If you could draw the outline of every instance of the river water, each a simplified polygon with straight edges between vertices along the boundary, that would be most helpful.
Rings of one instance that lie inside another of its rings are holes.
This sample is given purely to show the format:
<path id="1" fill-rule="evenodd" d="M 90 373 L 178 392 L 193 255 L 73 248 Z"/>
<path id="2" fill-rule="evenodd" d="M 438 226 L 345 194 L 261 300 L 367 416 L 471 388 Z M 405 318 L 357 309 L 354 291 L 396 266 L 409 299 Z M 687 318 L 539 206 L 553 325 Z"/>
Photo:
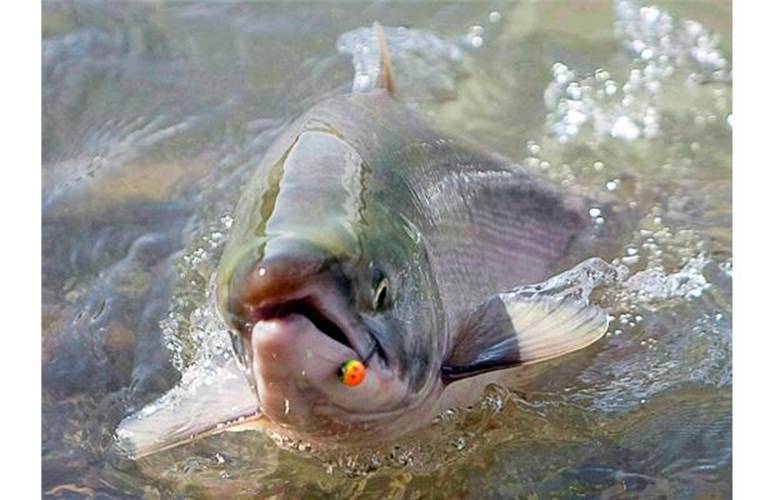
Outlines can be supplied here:
<path id="1" fill-rule="evenodd" d="M 44 494 L 66 498 L 96 495 L 101 498 L 311 497 L 420 498 L 731 497 L 732 315 L 732 76 L 731 1 L 660 2 L 654 7 L 627 1 L 543 2 L 335 3 L 54 2 L 43 2 L 43 135 L 42 458 Z M 545 175 L 550 183 L 589 197 L 589 216 L 604 229 L 609 222 L 600 216 L 603 203 L 626 205 L 637 218 L 631 229 L 595 253 L 629 273 L 594 296 L 612 317 L 607 336 L 592 348 L 526 372 L 524 385 L 490 387 L 477 405 L 444 413 L 423 435 L 370 453 L 329 452 L 276 443 L 257 433 L 223 434 L 135 462 L 115 453 L 114 434 L 118 422 L 173 387 L 186 367 L 223 355 L 222 326 L 214 316 L 208 286 L 228 231 L 239 191 L 269 144 L 293 118 L 323 97 L 368 87 L 372 62 L 362 48 L 374 19 L 386 25 L 401 98 L 424 113 L 441 130 L 468 137 Z"/>

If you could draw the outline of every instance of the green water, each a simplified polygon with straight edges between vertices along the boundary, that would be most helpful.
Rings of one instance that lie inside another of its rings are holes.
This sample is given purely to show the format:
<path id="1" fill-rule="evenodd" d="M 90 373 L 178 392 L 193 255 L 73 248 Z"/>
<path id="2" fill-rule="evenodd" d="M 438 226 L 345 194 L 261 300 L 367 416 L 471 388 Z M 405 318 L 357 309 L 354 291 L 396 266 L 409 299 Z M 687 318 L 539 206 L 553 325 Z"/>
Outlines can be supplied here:
<path id="1" fill-rule="evenodd" d="M 731 4 L 724 2 L 658 2 L 659 10 L 634 10 L 642 24 L 633 25 L 621 2 L 545 2 L 389 3 L 139 3 L 43 2 L 43 397 L 42 490 L 49 495 L 76 498 L 93 493 L 102 498 L 300 497 L 359 496 L 370 498 L 633 498 L 723 498 L 731 496 L 732 147 Z M 349 454 L 284 448 L 256 433 L 225 434 L 132 463 L 110 451 L 117 422 L 171 388 L 214 322 L 206 293 L 240 188 L 268 145 L 291 119 L 324 96 L 349 91 L 354 78 L 350 56 L 337 52 L 337 37 L 378 19 L 387 26 L 404 25 L 461 47 L 461 59 L 429 58 L 438 48 L 428 47 L 423 57 L 395 54 L 400 94 L 442 130 L 463 135 L 543 173 L 551 183 L 588 197 L 592 219 L 598 202 L 628 205 L 637 221 L 613 244 L 601 246 L 597 255 L 630 268 L 629 279 L 595 297 L 612 316 L 609 334 L 592 348 L 525 372 L 508 387 L 491 387 L 479 404 L 445 414 L 423 433 L 384 449 Z"/>

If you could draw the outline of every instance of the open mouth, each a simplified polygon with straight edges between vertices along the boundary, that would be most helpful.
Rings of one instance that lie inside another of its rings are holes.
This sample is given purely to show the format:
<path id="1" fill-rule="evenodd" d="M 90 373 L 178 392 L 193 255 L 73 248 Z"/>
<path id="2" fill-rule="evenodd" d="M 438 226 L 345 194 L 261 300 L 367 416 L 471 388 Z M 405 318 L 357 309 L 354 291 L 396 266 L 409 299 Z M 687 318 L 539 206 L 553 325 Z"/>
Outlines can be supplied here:
<path id="1" fill-rule="evenodd" d="M 297 314 L 306 317 L 315 327 L 319 331 L 336 342 L 340 343 L 357 352 L 357 350 L 347 335 L 337 322 L 328 316 L 313 297 L 306 297 L 299 299 L 289 300 L 284 302 L 261 306 L 252 309 L 250 314 L 252 322 L 256 323 L 262 321 L 273 319 L 279 319 L 293 314 Z"/>

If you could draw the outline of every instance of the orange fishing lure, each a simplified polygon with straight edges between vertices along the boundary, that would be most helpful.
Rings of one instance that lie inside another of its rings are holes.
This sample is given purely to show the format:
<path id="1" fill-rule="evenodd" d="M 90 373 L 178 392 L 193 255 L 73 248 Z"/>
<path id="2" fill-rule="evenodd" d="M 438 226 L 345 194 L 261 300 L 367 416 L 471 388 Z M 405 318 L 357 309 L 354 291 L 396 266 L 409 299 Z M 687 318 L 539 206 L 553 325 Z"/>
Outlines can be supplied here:
<path id="1" fill-rule="evenodd" d="M 349 387 L 354 387 L 360 384 L 365 380 L 366 374 L 366 366 L 361 362 L 357 360 L 351 359 L 341 365 L 339 371 L 339 377 L 342 382 Z"/>

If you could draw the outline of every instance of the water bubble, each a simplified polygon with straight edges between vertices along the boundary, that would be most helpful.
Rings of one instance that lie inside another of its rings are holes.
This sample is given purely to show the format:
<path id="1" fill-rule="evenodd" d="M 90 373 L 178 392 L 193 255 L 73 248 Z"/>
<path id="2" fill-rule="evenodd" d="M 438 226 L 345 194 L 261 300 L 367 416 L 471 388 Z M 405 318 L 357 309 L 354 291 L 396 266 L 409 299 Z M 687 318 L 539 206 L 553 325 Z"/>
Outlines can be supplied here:
<path id="1" fill-rule="evenodd" d="M 649 92 L 653 94 L 657 94 L 659 92 L 661 88 L 661 84 L 659 81 L 655 80 L 651 80 L 646 83 L 646 88 Z"/>
<path id="2" fill-rule="evenodd" d="M 601 171 L 604 167 L 605 166 L 603 162 L 598 160 L 593 163 L 593 167 L 595 171 Z"/>
<path id="3" fill-rule="evenodd" d="M 354 79 L 353 86 L 355 88 L 365 88 L 369 85 L 370 79 L 369 75 L 363 74 L 359 74 L 361 75 L 356 75 Z"/>
<path id="4" fill-rule="evenodd" d="M 595 72 L 595 79 L 600 82 L 603 82 L 610 81 L 610 73 L 607 71 L 603 69 L 596 69 Z"/>
<path id="5" fill-rule="evenodd" d="M 630 256 L 626 256 L 621 259 L 622 263 L 626 265 L 631 266 L 637 264 L 640 259 L 641 258 L 637 255 L 634 255 Z"/>
<path id="6" fill-rule="evenodd" d="M 707 74 L 712 74 L 714 79 L 723 80 L 731 76 L 731 72 L 725 71 L 728 64 L 717 48 L 717 39 L 710 31 L 696 21 L 675 22 L 672 16 L 656 7 L 645 7 L 639 8 L 630 1 L 618 0 L 615 4 L 615 33 L 626 48 L 645 61 L 657 59 L 663 76 L 672 75 L 673 65 L 693 64 L 699 69 Z"/>
<path id="7" fill-rule="evenodd" d="M 639 137 L 641 132 L 638 126 L 627 116 L 620 116 L 615 122 L 610 133 L 614 137 L 629 140 L 633 140 Z"/>
<path id="8" fill-rule="evenodd" d="M 581 99 L 582 95 L 582 89 L 578 82 L 571 82 L 568 86 L 566 90 L 567 93 L 571 99 L 577 100 Z"/>
<path id="9" fill-rule="evenodd" d="M 540 146 L 534 141 L 528 141 L 527 149 L 529 154 L 535 156 L 539 154 L 541 150 Z"/>
<path id="10" fill-rule="evenodd" d="M 645 302 L 676 297 L 695 298 L 700 296 L 710 285 L 703 275 L 702 271 L 708 260 L 704 253 L 690 259 L 678 272 L 667 274 L 660 267 L 652 268 L 639 272 L 632 276 L 624 283 L 625 287 L 636 293 L 639 300 Z M 658 251 L 654 250 L 655 256 Z"/>
<path id="11" fill-rule="evenodd" d="M 593 207 L 589 209 L 589 215 L 594 218 L 599 217 L 601 213 L 601 211 L 600 209 L 596 207 Z"/>
<path id="12" fill-rule="evenodd" d="M 552 66 L 552 72 L 555 82 L 559 84 L 563 84 L 570 80 L 573 76 L 573 73 L 569 71 L 568 67 L 562 63 L 558 62 Z"/>
<path id="13" fill-rule="evenodd" d="M 501 20 L 502 16 L 498 11 L 493 11 L 491 12 L 490 12 L 488 17 L 490 22 L 494 24 L 499 22 Z"/>
<path id="14" fill-rule="evenodd" d="M 482 37 L 478 36 L 472 36 L 470 40 L 471 46 L 475 48 L 479 48 L 483 45 L 483 41 Z"/>
<path id="15" fill-rule="evenodd" d="M 384 33 L 395 62 L 399 61 L 412 66 L 407 72 L 418 76 L 414 80 L 424 91 L 433 90 L 440 85 L 445 88 L 455 79 L 454 68 L 462 59 L 463 52 L 457 43 L 444 40 L 434 35 L 418 30 L 385 26 Z M 378 79 L 380 63 L 374 29 L 370 26 L 346 32 L 339 36 L 336 42 L 337 52 L 351 56 L 354 71 L 353 92 L 364 92 L 372 90 Z M 469 34 L 466 39 L 469 44 L 473 35 Z M 437 79 L 442 76 L 443 83 Z M 405 56 L 412 53 L 410 57 Z"/>
<path id="16" fill-rule="evenodd" d="M 566 115 L 565 120 L 569 127 L 577 131 L 579 125 L 583 124 L 588 119 L 587 115 L 576 109 L 570 109 Z M 575 135 L 575 133 L 569 133 L 571 135 Z"/>

